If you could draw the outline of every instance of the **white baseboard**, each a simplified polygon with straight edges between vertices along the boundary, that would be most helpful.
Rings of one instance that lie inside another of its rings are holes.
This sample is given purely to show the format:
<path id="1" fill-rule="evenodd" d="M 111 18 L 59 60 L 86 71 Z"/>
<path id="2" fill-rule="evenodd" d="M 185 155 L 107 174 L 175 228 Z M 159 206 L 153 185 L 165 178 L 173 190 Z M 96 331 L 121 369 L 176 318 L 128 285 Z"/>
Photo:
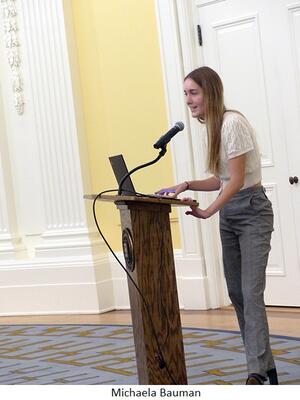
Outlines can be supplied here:
<path id="1" fill-rule="evenodd" d="M 110 266 L 107 257 L 103 257 L 96 260 L 90 256 L 86 257 L 82 257 L 13 261 L 1 266 L 0 271 L 0 316 L 19 315 L 82 314 L 97 314 L 115 309 L 115 301 L 113 295 L 113 283 L 111 277 Z"/>
<path id="2" fill-rule="evenodd" d="M 122 269 L 115 259 L 111 256 L 104 256 L 94 260 L 91 256 L 71 257 L 51 259 L 38 259 L 6 262 L 0 269 L 0 316 L 28 315 L 73 314 L 98 314 L 116 309 L 123 310 L 130 309 L 130 306 L 126 273 Z M 184 257 L 180 251 L 175 251 L 175 261 L 179 302 L 180 308 L 187 310 L 204 310 L 209 308 L 207 298 L 207 277 L 200 274 L 203 269 L 203 260 L 198 258 Z M 124 265 L 123 253 L 118 251 L 117 255 Z"/>
<path id="3" fill-rule="evenodd" d="M 37 314 L 55 314 L 64 312 L 67 313 L 74 313 L 86 311 L 95 313 L 99 313 L 96 288 L 96 284 L 55 284 L 51 285 L 30 285 L 1 288 L 0 315 L 14 315 Z"/>
<path id="4" fill-rule="evenodd" d="M 203 271 L 203 260 L 199 258 L 184 257 L 180 250 L 175 250 L 174 254 L 179 304 L 180 309 L 191 310 L 206 310 L 209 308 L 207 298 L 207 277 L 201 275 L 201 271 Z M 127 276 L 113 256 L 108 256 L 111 264 L 114 292 L 115 305 L 116 309 L 130 309 L 127 281 Z M 122 252 L 117 252 L 116 255 L 125 266 L 124 256 Z"/>

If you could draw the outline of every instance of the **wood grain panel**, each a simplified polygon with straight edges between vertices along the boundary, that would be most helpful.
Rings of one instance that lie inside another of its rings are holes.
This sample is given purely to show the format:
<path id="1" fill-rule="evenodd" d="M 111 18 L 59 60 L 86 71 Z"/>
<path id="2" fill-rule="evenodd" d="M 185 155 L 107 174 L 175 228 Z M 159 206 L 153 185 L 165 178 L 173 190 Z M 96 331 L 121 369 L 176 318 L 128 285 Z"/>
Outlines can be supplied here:
<path id="1" fill-rule="evenodd" d="M 169 216 L 171 209 L 170 204 L 164 204 L 129 202 L 116 202 L 121 214 L 122 229 L 130 229 L 134 245 L 135 267 L 134 272 L 129 272 L 139 288 L 148 306 L 146 307 L 133 283 L 128 277 L 129 292 L 139 379 L 139 384 L 187 384 L 187 380 L 182 337 L 173 253 Z M 160 368 L 159 363 L 160 356 L 155 336 L 156 335 L 167 368 Z"/>

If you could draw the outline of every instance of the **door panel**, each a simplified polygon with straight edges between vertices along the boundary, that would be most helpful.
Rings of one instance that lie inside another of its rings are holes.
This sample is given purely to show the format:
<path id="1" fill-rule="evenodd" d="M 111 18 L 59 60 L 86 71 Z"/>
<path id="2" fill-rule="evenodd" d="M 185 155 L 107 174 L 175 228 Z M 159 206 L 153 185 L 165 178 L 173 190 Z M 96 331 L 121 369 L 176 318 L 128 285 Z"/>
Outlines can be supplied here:
<path id="1" fill-rule="evenodd" d="M 273 204 L 275 219 L 275 230 L 272 237 L 272 245 L 267 272 L 266 303 L 270 305 L 288 305 L 300 306 L 300 267 L 298 250 L 300 242 L 300 183 L 291 185 L 288 176 L 300 176 L 299 150 L 300 144 L 300 2 L 291 4 L 285 0 L 231 0 L 209 1 L 195 1 L 197 17 L 197 23 L 201 26 L 203 42 L 202 55 L 205 64 L 215 69 L 224 81 L 226 107 L 237 109 L 244 113 L 255 129 L 260 147 L 263 175 L 263 183 L 267 190 L 267 194 Z"/>

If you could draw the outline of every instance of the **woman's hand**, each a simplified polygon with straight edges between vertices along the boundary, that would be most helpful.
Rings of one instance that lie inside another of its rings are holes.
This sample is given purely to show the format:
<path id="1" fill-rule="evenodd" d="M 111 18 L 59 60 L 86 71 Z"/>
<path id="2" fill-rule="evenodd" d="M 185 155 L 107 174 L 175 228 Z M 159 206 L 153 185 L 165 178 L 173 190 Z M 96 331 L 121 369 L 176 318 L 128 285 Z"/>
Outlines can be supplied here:
<path id="1" fill-rule="evenodd" d="M 191 210 L 185 212 L 186 215 L 191 215 L 197 218 L 205 219 L 209 218 L 212 214 L 209 211 L 200 209 L 199 207 L 191 205 L 190 208 Z M 191 198 L 184 198 L 180 201 L 187 201 L 192 200 Z"/>
<path id="2" fill-rule="evenodd" d="M 183 192 L 187 189 L 187 184 L 184 182 L 177 185 L 172 186 L 168 188 L 164 188 L 154 193 L 157 194 L 158 194 L 162 196 L 168 196 L 176 198 L 178 194 L 182 193 Z"/>
<path id="3" fill-rule="evenodd" d="M 191 205 L 191 211 L 186 211 L 185 214 L 187 215 L 191 215 L 197 218 L 206 219 L 210 217 L 211 216 L 209 212 L 207 210 L 203 210 L 197 207 L 192 207 Z"/>

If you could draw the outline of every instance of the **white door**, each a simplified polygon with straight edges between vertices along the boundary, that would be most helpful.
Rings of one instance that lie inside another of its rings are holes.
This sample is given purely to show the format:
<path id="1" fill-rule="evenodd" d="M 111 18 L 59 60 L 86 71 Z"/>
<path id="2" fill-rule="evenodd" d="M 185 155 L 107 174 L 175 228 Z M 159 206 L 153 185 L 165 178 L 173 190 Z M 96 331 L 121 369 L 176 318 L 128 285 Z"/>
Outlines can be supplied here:
<path id="1" fill-rule="evenodd" d="M 240 110 L 246 115 L 256 130 L 262 153 L 263 183 L 267 190 L 267 194 L 272 202 L 275 215 L 275 229 L 272 239 L 272 245 L 267 272 L 266 305 L 300 306 L 300 183 L 289 183 L 289 177 L 300 177 L 300 1 L 289 0 L 195 0 L 196 19 L 201 28 L 202 36 L 202 44 L 198 49 L 205 64 L 218 71 L 224 83 L 226 107 Z"/>

